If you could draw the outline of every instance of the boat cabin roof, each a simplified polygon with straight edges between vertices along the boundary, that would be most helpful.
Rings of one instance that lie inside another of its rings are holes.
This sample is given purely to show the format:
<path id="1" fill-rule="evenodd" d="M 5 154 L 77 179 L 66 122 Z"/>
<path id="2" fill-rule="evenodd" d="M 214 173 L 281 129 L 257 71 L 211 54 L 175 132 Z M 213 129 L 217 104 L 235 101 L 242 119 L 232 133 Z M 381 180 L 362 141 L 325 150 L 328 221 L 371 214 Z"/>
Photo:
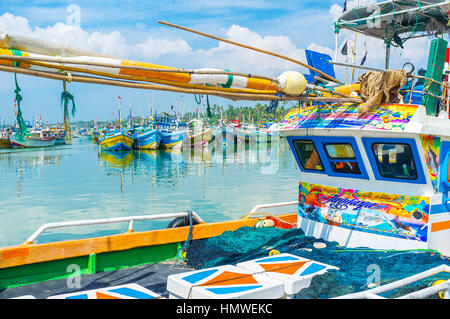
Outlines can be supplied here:
<path id="1" fill-rule="evenodd" d="M 403 104 L 383 104 L 364 116 L 358 117 L 358 105 L 351 104 L 339 104 L 331 107 L 319 106 L 309 106 L 291 110 L 281 122 L 271 129 L 281 130 L 285 135 L 295 135 L 301 131 L 307 130 L 322 129 L 329 129 L 330 133 L 345 130 L 372 131 L 379 131 L 433 135 L 450 138 L 450 119 L 441 117 L 427 116 L 425 107 L 419 105 Z"/>

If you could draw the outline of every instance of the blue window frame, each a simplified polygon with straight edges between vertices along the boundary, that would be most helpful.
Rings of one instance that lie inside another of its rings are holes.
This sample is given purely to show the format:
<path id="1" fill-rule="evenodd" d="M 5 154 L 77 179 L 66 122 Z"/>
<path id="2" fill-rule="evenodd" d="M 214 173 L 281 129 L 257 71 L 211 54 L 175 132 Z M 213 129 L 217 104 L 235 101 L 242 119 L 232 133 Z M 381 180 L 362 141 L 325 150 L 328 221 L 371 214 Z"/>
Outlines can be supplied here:
<path id="1" fill-rule="evenodd" d="M 374 175 L 377 180 L 422 184 L 427 184 L 417 147 L 414 139 L 408 138 L 375 138 L 363 137 L 362 140 L 366 153 L 371 164 Z"/>
<path id="2" fill-rule="evenodd" d="M 351 137 L 339 137 L 333 136 L 329 137 L 319 136 L 304 136 L 300 137 L 290 136 L 286 136 L 287 140 L 290 146 L 296 160 L 301 171 L 305 172 L 325 174 L 330 176 L 343 177 L 362 179 L 369 179 L 368 175 L 366 170 L 357 144 L 355 138 Z M 308 141 L 313 143 L 323 169 L 322 170 L 312 169 L 307 169 L 305 166 L 305 159 L 301 157 L 298 147 L 300 142 L 304 142 Z"/>

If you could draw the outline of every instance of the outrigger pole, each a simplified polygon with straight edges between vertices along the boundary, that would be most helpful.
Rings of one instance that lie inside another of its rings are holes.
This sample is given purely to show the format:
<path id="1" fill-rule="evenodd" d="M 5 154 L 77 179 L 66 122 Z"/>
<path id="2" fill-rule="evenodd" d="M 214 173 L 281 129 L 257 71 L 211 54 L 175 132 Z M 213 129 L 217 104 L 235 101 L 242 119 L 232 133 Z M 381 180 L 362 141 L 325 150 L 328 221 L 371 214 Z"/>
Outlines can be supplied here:
<path id="1" fill-rule="evenodd" d="M 241 47 L 256 51 L 262 53 L 281 58 L 288 61 L 298 64 L 321 75 L 330 81 L 340 84 L 344 84 L 338 80 L 319 70 L 304 63 L 286 56 L 275 53 L 257 48 L 236 42 L 211 35 L 198 31 L 177 25 L 159 20 L 158 19 L 158 23 L 173 27 L 204 36 L 220 41 L 231 44 Z"/>
<path id="2" fill-rule="evenodd" d="M 213 95 L 232 100 L 267 101 L 303 101 L 341 103 L 358 103 L 362 101 L 358 98 L 349 96 L 334 88 L 322 87 L 308 84 L 301 73 L 293 71 L 284 72 L 277 78 L 223 70 L 211 69 L 205 69 L 189 70 L 111 57 L 59 45 L 54 43 L 5 34 L 0 32 L 0 71 L 15 73 L 69 82 L 77 82 L 173 92 L 190 94 Z M 236 44 L 265 53 L 288 59 L 280 55 L 239 44 Z M 327 81 L 330 77 L 322 72 L 306 65 L 308 69 L 315 70 L 319 74 L 323 74 Z M 20 51 L 11 46 L 20 47 Z M 21 54 L 12 54 L 13 50 L 17 52 Z M 290 59 L 294 62 L 301 62 Z"/>

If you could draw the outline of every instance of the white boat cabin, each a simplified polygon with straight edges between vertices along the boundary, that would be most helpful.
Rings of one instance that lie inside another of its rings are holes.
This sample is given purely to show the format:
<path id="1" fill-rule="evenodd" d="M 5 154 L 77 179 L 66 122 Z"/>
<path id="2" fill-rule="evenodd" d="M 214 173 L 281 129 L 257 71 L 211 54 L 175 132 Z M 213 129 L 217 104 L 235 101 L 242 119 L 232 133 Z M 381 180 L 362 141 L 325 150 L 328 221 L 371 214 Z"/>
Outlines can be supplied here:
<path id="1" fill-rule="evenodd" d="M 356 105 L 344 105 L 330 108 L 311 106 L 291 111 L 280 125 L 297 163 L 300 175 L 299 190 L 298 225 L 307 235 L 334 241 L 345 247 L 367 247 L 375 249 L 431 249 L 450 256 L 450 182 L 449 167 L 450 145 L 450 119 L 426 115 L 424 106 L 402 104 L 382 105 L 364 117 L 358 118 Z"/>

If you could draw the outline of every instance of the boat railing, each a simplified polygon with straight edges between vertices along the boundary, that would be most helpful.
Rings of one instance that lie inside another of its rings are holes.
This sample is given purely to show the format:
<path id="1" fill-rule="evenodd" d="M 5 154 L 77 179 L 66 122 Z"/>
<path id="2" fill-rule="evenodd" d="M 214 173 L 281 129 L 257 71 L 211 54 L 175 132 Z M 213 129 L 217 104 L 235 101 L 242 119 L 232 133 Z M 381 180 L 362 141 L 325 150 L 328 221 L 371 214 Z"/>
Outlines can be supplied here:
<path id="1" fill-rule="evenodd" d="M 388 299 L 379 295 L 380 294 L 397 289 L 438 274 L 442 272 L 446 272 L 450 273 L 450 266 L 444 264 L 409 277 L 384 285 L 375 288 L 360 292 L 340 296 L 332 299 Z M 450 299 L 450 279 L 440 282 L 430 286 L 407 294 L 396 298 L 397 299 L 422 299 L 442 292 L 442 297 L 440 298 Z"/>
<path id="2" fill-rule="evenodd" d="M 411 87 L 405 90 L 401 90 L 400 92 L 405 94 L 409 93 L 408 103 L 411 103 L 413 98 L 413 93 L 416 93 L 430 96 L 440 100 L 442 102 L 448 107 L 450 101 L 450 97 L 448 93 L 449 85 L 447 81 L 440 82 L 430 78 L 424 76 L 414 75 L 408 75 L 408 78 L 411 78 Z M 417 84 L 418 80 L 425 80 L 424 86 L 427 86 L 432 83 L 439 85 L 441 88 L 441 92 L 442 92 L 440 96 L 430 93 L 427 87 L 420 91 L 414 89 Z"/>
<path id="3" fill-rule="evenodd" d="M 293 201 L 289 202 L 282 202 L 266 204 L 257 205 L 253 207 L 253 208 L 248 215 L 254 214 L 258 213 L 259 210 L 265 208 L 269 208 L 282 207 L 289 206 L 298 205 L 298 201 Z"/>
<path id="4" fill-rule="evenodd" d="M 128 232 L 134 232 L 134 221 L 152 220 L 167 219 L 172 219 L 180 217 L 188 217 L 190 212 L 186 211 L 185 212 L 164 214 L 143 215 L 139 216 L 130 216 L 109 218 L 88 220 L 69 221 L 63 222 L 58 222 L 48 223 L 43 225 L 37 230 L 26 240 L 25 244 L 33 244 L 42 233 L 50 229 L 71 227 L 78 226 L 84 226 L 115 223 L 128 222 Z M 196 212 L 192 212 L 192 217 L 200 223 L 205 223 Z"/>

